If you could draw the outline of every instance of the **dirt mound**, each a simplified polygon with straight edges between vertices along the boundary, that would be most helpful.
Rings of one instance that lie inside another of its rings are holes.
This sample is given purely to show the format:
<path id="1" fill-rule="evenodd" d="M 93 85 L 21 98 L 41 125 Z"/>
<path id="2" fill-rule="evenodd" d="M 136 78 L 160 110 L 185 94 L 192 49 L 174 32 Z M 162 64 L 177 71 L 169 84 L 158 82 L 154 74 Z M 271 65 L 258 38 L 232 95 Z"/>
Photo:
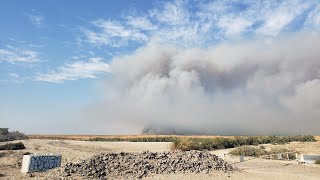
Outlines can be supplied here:
<path id="1" fill-rule="evenodd" d="M 25 149 L 25 147 L 23 143 L 21 142 L 17 142 L 19 143 L 9 143 L 2 145 L 0 145 L 0 150 L 16 150 Z"/>
<path id="2" fill-rule="evenodd" d="M 72 176 L 72 174 L 80 175 L 85 178 L 98 178 L 100 179 L 121 177 L 126 179 L 139 178 L 145 177 L 151 174 L 160 174 L 183 173 L 208 173 L 215 170 L 230 172 L 235 171 L 234 167 L 228 164 L 218 157 L 207 152 L 189 151 L 176 151 L 172 152 L 166 152 L 160 153 L 154 152 L 132 153 L 111 153 L 98 155 L 91 158 L 80 163 L 75 164 L 71 163 L 67 164 L 64 169 L 64 176 Z"/>

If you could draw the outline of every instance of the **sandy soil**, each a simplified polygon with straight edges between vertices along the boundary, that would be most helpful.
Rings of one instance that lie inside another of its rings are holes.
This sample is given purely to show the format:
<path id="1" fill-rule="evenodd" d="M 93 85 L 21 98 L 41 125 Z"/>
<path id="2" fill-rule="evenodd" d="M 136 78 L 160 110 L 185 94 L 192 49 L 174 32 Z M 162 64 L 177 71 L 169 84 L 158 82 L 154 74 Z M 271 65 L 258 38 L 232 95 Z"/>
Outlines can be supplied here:
<path id="1" fill-rule="evenodd" d="M 62 163 L 71 162 L 77 162 L 90 157 L 96 154 L 107 152 L 119 152 L 123 151 L 128 152 L 141 152 L 147 150 L 157 152 L 166 151 L 170 150 L 170 143 L 130 142 L 94 142 L 67 140 L 48 140 L 42 139 L 40 140 L 33 139 L 22 141 L 25 145 L 27 149 L 16 151 L 0 151 L 0 179 L 36 179 L 19 173 L 23 154 L 27 152 L 31 153 L 46 154 L 62 154 Z M 224 149 L 210 152 L 222 157 L 228 162 L 238 167 L 241 171 L 229 174 L 221 172 L 215 172 L 208 174 L 182 174 L 158 175 L 150 176 L 144 179 L 157 179 L 161 180 L 174 179 L 199 179 L 203 180 L 210 179 L 287 179 L 320 179 L 320 165 L 301 165 L 294 161 L 267 160 L 258 158 L 245 158 L 245 162 L 239 163 L 239 157 L 232 157 L 227 153 L 232 149 Z M 304 154 L 320 154 L 320 142 L 308 142 L 306 143 L 294 142 L 284 145 L 263 145 L 267 148 L 274 147 L 283 147 L 294 150 Z"/>

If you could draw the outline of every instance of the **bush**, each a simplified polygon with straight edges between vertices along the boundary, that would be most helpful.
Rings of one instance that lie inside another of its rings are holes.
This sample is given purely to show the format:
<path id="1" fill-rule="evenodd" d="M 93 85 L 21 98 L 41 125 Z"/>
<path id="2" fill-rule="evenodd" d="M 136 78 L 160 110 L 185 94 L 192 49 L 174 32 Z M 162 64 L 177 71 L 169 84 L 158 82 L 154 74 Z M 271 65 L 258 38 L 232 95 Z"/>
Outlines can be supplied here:
<path id="1" fill-rule="evenodd" d="M 191 150 L 196 146 L 192 143 L 195 143 L 188 138 L 184 138 L 186 139 L 178 139 L 172 143 L 171 150 L 178 150 L 176 149 L 187 151 L 187 150 Z"/>
<path id="2" fill-rule="evenodd" d="M 40 150 L 38 149 L 42 146 L 39 144 L 33 144 L 33 148 L 36 150 Z"/>
<path id="3" fill-rule="evenodd" d="M 318 159 L 315 161 L 315 165 L 316 164 L 320 165 L 320 159 Z"/>
<path id="4" fill-rule="evenodd" d="M 8 133 L 8 128 L 0 128 L 0 135 L 7 135 Z"/>
<path id="5" fill-rule="evenodd" d="M 14 150 L 25 149 L 25 147 L 23 143 L 21 142 L 17 143 L 10 143 L 3 145 L 0 146 L 0 150 Z"/>
<path id="6" fill-rule="evenodd" d="M 229 154 L 237 156 L 253 156 L 258 157 L 262 155 L 266 155 L 267 153 L 267 151 L 259 148 L 247 146 L 241 146 L 243 147 L 239 147 L 231 151 Z"/>
<path id="7" fill-rule="evenodd" d="M 251 156 L 258 157 L 263 155 L 278 154 L 279 154 L 292 151 L 285 148 L 274 148 L 268 151 L 264 149 L 259 148 L 250 146 L 241 146 L 243 147 L 239 147 L 231 151 L 230 152 L 229 154 L 236 156 Z M 296 158 L 294 154 L 289 154 L 289 159 L 294 159 Z"/>

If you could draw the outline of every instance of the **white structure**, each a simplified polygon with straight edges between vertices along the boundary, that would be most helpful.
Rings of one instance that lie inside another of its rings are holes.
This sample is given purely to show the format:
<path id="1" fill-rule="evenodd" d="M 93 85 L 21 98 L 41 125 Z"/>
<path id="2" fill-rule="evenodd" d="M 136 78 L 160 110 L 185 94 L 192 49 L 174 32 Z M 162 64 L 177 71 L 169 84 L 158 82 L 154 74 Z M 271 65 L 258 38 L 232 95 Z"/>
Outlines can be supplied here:
<path id="1" fill-rule="evenodd" d="M 244 162 L 244 156 L 240 156 L 240 162 Z"/>
<path id="2" fill-rule="evenodd" d="M 278 160 L 282 160 L 283 158 L 282 159 L 282 154 L 277 154 L 277 158 Z"/>
<path id="3" fill-rule="evenodd" d="M 304 155 L 302 154 L 300 158 L 300 161 L 306 163 L 311 164 L 315 163 L 316 160 L 320 159 L 320 155 Z"/>
<path id="4" fill-rule="evenodd" d="M 56 167 L 60 167 L 61 165 L 61 155 L 39 155 L 33 154 L 35 155 L 24 155 L 23 158 L 22 167 L 21 172 L 23 173 L 32 172 L 45 171 Z"/>

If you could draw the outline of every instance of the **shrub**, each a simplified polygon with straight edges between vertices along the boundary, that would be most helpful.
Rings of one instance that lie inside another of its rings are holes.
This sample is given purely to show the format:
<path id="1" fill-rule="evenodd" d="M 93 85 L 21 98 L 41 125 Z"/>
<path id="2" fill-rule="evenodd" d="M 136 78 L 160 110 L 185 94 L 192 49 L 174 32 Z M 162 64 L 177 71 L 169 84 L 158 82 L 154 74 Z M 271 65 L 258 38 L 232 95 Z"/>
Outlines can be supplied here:
<path id="1" fill-rule="evenodd" d="M 187 151 L 185 150 L 190 150 L 194 149 L 195 145 L 194 146 L 194 141 L 193 141 L 188 138 L 184 138 L 186 139 L 178 139 L 172 143 L 171 150 L 178 150 L 176 149 Z"/>
<path id="2" fill-rule="evenodd" d="M 8 128 L 0 128 L 0 135 L 7 135 L 8 133 Z"/>
<path id="3" fill-rule="evenodd" d="M 241 146 L 243 147 L 239 147 L 231 151 L 229 154 L 239 156 L 252 156 L 259 157 L 259 156 L 267 154 L 267 151 L 259 148 L 247 146 Z"/>
<path id="4" fill-rule="evenodd" d="M 279 154 L 283 153 L 292 151 L 294 150 L 289 150 L 285 148 L 274 148 L 268 151 L 264 149 L 259 148 L 250 146 L 241 146 L 243 147 L 239 147 L 231 151 L 230 152 L 229 154 L 237 156 L 251 156 L 258 157 L 263 155 L 278 154 Z M 289 154 L 289 159 L 296 159 L 295 155 L 293 154 Z"/>
<path id="5" fill-rule="evenodd" d="M 316 164 L 320 165 L 320 159 L 318 159 L 315 161 L 315 165 Z"/>
<path id="6" fill-rule="evenodd" d="M 23 143 L 21 142 L 17 143 L 8 143 L 0 146 L 0 150 L 14 150 L 25 149 L 25 147 Z"/>
<path id="7" fill-rule="evenodd" d="M 39 144 L 33 144 L 33 148 L 36 150 L 40 150 L 38 149 L 42 146 Z"/>

